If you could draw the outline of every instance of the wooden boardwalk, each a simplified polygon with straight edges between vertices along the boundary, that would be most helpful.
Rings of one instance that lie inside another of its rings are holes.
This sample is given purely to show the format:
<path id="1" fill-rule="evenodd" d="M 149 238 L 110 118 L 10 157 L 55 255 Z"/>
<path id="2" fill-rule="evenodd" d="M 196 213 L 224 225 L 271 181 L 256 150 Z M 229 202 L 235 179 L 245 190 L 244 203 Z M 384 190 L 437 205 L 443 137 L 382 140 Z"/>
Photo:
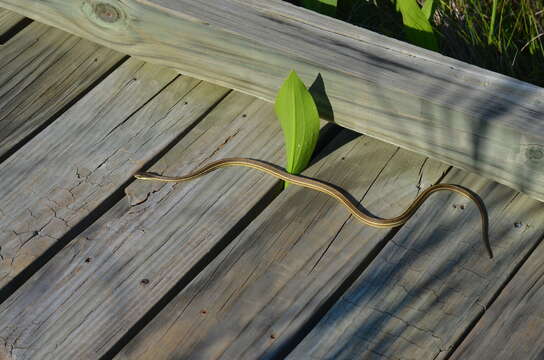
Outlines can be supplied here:
<path id="1" fill-rule="evenodd" d="M 456 183 L 476 191 L 486 203 L 490 218 L 490 236 L 495 258 L 490 260 L 481 242 L 480 217 L 474 204 L 454 194 L 438 193 L 403 227 L 390 231 L 363 226 L 331 197 L 292 185 L 284 191 L 276 179 L 250 169 L 230 168 L 182 185 L 135 181 L 131 175 L 142 169 L 169 175 L 184 174 L 212 160 L 235 156 L 252 157 L 283 165 L 283 136 L 270 103 L 127 56 L 0 9 L 0 100 L 0 360 L 43 359 L 426 359 L 542 359 L 544 355 L 544 245 L 540 244 L 544 231 L 544 205 L 509 188 L 442 163 L 359 134 L 325 125 L 316 159 L 304 174 L 341 186 L 372 213 L 388 218 L 398 214 L 425 188 L 438 182 Z"/>

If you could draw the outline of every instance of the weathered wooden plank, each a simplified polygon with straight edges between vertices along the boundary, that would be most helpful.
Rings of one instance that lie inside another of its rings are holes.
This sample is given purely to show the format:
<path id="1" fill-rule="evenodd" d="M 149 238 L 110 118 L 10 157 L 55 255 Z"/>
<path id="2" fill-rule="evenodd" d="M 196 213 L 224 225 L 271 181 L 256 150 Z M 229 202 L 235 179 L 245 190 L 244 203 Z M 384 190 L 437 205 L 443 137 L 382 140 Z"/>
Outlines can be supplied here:
<path id="1" fill-rule="evenodd" d="M 496 301 L 486 310 L 483 316 L 454 353 L 451 359 L 477 359 L 482 360 L 486 359 L 507 360 L 515 359 L 534 360 L 542 359 L 544 354 L 544 307 L 543 303 L 544 293 L 543 275 L 544 269 L 544 247 L 541 243 L 530 256 L 528 260 L 500 294 Z"/>
<path id="2" fill-rule="evenodd" d="M 370 358 L 375 359 L 444 359 L 452 347 L 478 317 L 543 234 L 544 206 L 540 203 L 505 187 L 459 170 L 453 170 L 444 181 L 470 187 L 482 196 L 488 207 L 490 219 L 490 236 L 495 255 L 494 260 L 488 259 L 481 243 L 480 219 L 475 206 L 459 198 L 446 199 L 443 195 L 421 210 L 420 214 L 399 231 L 341 298 L 304 339 L 288 358 L 337 359 Z"/>
<path id="3" fill-rule="evenodd" d="M 0 36 L 9 30 L 22 20 L 24 19 L 24 16 L 18 14 L 7 10 L 2 8 L 0 8 Z"/>
<path id="4" fill-rule="evenodd" d="M 320 74 L 334 113 L 334 121 L 341 125 L 494 179 L 542 200 L 544 196 L 544 123 L 540 120 L 544 115 L 543 89 L 445 57 L 291 5 L 282 0 L 243 0 L 203 1 L 181 0 L 112 1 L 82 0 L 67 2 L 63 0 L 0 0 L 0 5 L 151 62 L 166 64 L 199 78 L 208 80 L 272 101 L 285 76 L 294 67 L 309 84 Z M 332 118 L 328 104 L 322 95 L 317 95 L 323 115 Z"/>
<path id="5" fill-rule="evenodd" d="M 227 234 L 258 202 L 278 184 L 277 179 L 256 171 L 230 168 L 184 184 L 169 184 L 142 182 L 132 183 L 127 189 L 128 198 L 121 201 L 53 258 L 33 277 L 0 307 L 0 358 L 17 359 L 95 359 L 100 357 L 183 277 L 221 241 L 228 241 Z M 260 100 L 238 93 L 232 93 L 151 168 L 152 171 L 168 174 L 183 174 L 195 169 L 205 162 L 229 156 L 248 156 L 281 164 L 283 155 L 283 137 L 272 106 Z"/>
<path id="6" fill-rule="evenodd" d="M 186 77 L 178 78 L 174 71 L 159 66 L 146 64 L 130 58 L 89 93 L 13 155 L 0 165 L 0 217 L 0 286 L 4 285 L 26 267 L 126 182 L 137 169 L 150 160 L 194 123 L 206 111 L 229 90 Z"/>
<path id="7" fill-rule="evenodd" d="M 354 220 L 344 208 L 328 196 L 292 186 L 283 193 L 257 218 L 125 348 L 118 358 L 123 359 L 257 359 L 274 357 L 292 338 L 353 270 L 387 236 L 388 231 L 367 227 Z M 353 133 L 346 131 L 328 148 L 332 153 L 311 167 L 305 174 L 339 185 L 348 190 L 372 212 L 385 216 L 398 215 L 400 208 L 407 207 L 419 191 L 418 186 L 436 182 L 448 166 L 364 136 L 353 140 Z M 341 239 L 349 228 L 349 241 Z"/>
<path id="8" fill-rule="evenodd" d="M 0 158 L 54 116 L 60 110 L 84 92 L 122 59 L 124 55 L 43 24 L 32 23 L 6 44 L 0 47 L 0 128 Z"/>

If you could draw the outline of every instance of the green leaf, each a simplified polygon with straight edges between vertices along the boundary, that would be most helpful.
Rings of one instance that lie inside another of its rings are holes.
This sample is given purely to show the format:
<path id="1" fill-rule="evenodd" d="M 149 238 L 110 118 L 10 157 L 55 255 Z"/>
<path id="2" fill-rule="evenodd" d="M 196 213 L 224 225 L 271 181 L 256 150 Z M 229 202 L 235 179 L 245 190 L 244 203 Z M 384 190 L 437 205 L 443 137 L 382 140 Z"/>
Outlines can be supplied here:
<path id="1" fill-rule="evenodd" d="M 432 0 L 425 0 L 425 1 L 421 10 L 428 21 L 430 21 L 436 9 L 436 5 L 437 5 L 436 1 Z"/>
<path id="2" fill-rule="evenodd" d="M 286 149 L 286 171 L 292 174 L 298 174 L 304 170 L 308 165 L 316 145 L 319 134 L 320 123 L 317 107 L 310 93 L 294 71 L 292 71 L 281 87 L 277 95 L 275 103 L 275 110 L 284 134 Z"/>
<path id="3" fill-rule="evenodd" d="M 415 0 L 397 0 L 397 9 L 401 12 L 403 20 L 405 33 L 408 40 L 409 41 L 414 44 L 431 50 L 438 51 L 438 43 L 433 30 L 432 26 L 424 13 Z"/>
<path id="4" fill-rule="evenodd" d="M 306 8 L 320 13 L 334 17 L 336 16 L 337 0 L 303 0 L 302 5 Z"/>

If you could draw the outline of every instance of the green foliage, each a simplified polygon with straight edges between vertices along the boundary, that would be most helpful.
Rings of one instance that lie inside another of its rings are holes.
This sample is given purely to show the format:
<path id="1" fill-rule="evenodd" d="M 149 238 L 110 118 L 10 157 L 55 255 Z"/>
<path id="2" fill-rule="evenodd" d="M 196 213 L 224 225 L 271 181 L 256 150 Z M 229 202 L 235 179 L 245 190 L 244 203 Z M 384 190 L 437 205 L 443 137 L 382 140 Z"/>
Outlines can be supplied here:
<path id="1" fill-rule="evenodd" d="M 544 87 L 544 28 L 544 0 L 439 0 L 435 28 L 442 36 L 442 52 L 447 55 L 491 70 L 503 73 Z"/>
<path id="2" fill-rule="evenodd" d="M 337 0 L 303 0 L 302 5 L 306 8 L 320 13 L 334 17 L 336 16 Z"/>
<path id="3" fill-rule="evenodd" d="M 438 43 L 433 30 L 432 26 L 429 21 L 427 15 L 431 13 L 432 6 L 431 4 L 431 9 L 425 9 L 425 13 L 415 0 L 397 0 L 397 7 L 402 16 L 405 29 L 404 28 L 407 40 L 416 45 L 435 51 L 439 51 Z"/>
<path id="4" fill-rule="evenodd" d="M 312 96 L 294 70 L 293 70 L 284 82 L 277 95 L 275 103 L 275 110 L 284 134 L 286 150 L 286 171 L 292 174 L 298 174 L 304 170 L 308 165 L 318 140 L 320 124 L 318 111 Z"/>
<path id="5" fill-rule="evenodd" d="M 491 19 L 489 28 L 488 37 L 488 44 L 492 44 L 493 40 L 493 35 L 495 27 L 496 18 L 497 6 L 498 2 L 497 0 L 493 0 L 492 9 Z"/>
<path id="6" fill-rule="evenodd" d="M 426 19 L 432 26 L 441 53 L 478 66 L 502 73 L 544 87 L 544 22 L 544 0 L 417 0 Z M 394 38 L 411 41 L 404 27 L 402 16 L 396 9 L 395 0 L 338 0 L 337 17 L 351 23 Z M 415 10 L 413 1 L 411 7 Z"/>
<path id="7" fill-rule="evenodd" d="M 430 22 L 436 9 L 437 2 L 434 0 L 425 0 L 425 1 L 421 9 L 425 17 Z"/>

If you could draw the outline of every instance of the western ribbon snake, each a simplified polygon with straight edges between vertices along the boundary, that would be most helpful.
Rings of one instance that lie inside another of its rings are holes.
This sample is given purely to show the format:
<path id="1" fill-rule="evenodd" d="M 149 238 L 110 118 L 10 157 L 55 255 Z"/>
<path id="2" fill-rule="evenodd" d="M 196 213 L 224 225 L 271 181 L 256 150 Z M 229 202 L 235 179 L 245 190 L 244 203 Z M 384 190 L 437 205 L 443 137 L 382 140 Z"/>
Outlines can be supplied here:
<path id="1" fill-rule="evenodd" d="M 210 163 L 186 175 L 177 177 L 163 176 L 145 172 L 139 172 L 134 175 L 137 179 L 164 182 L 182 182 L 191 180 L 197 178 L 213 171 L 219 168 L 233 166 L 240 166 L 255 169 L 264 172 L 284 181 L 297 185 L 322 192 L 334 198 L 347 208 L 350 213 L 360 221 L 365 224 L 377 228 L 393 228 L 398 227 L 404 224 L 411 218 L 426 199 L 433 193 L 440 191 L 451 191 L 459 194 L 473 201 L 477 206 L 480 212 L 482 223 L 482 239 L 491 259 L 493 256 L 488 236 L 488 216 L 484 203 L 479 197 L 468 190 L 460 186 L 451 184 L 437 184 L 429 187 L 420 193 L 412 203 L 403 213 L 396 217 L 388 219 L 384 219 L 368 215 L 363 212 L 343 193 L 334 187 L 326 183 L 301 176 L 290 174 L 265 162 L 257 160 L 245 158 L 224 158 Z"/>

